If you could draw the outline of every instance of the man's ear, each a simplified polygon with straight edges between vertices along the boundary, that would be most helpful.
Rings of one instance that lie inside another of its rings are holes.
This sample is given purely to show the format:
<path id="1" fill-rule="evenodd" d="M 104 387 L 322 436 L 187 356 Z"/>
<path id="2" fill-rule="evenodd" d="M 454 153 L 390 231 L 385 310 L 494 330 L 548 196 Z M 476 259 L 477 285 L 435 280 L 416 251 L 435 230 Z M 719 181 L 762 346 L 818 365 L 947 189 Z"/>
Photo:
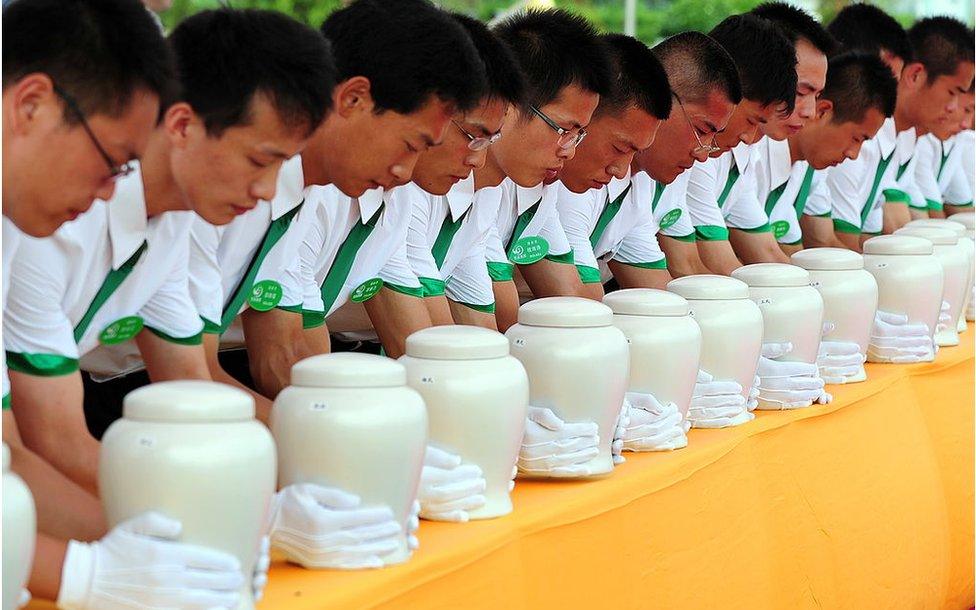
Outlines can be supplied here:
<path id="1" fill-rule="evenodd" d="M 833 112 L 833 103 L 831 99 L 819 98 L 816 104 L 816 115 L 818 120 L 823 120 L 824 118 L 831 119 Z"/>
<path id="2" fill-rule="evenodd" d="M 3 119 L 8 122 L 11 133 L 16 134 L 24 134 L 28 132 L 44 118 L 59 120 L 64 111 L 59 97 L 55 92 L 53 82 L 47 74 L 41 73 L 33 73 L 25 76 L 5 89 L 4 94 L 5 101 L 9 100 L 8 114 Z"/>
<path id="3" fill-rule="evenodd" d="M 913 62 L 906 65 L 902 72 L 901 79 L 907 85 L 914 90 L 920 89 L 927 81 L 927 71 L 922 63 L 918 62 Z"/>
<path id="4" fill-rule="evenodd" d="M 176 148 L 181 148 L 185 147 L 188 140 L 188 136 L 193 129 L 198 128 L 206 129 L 188 103 L 182 102 L 178 102 L 170 106 L 166 111 L 163 118 L 163 125 L 172 145 Z"/>
<path id="5" fill-rule="evenodd" d="M 345 118 L 352 116 L 355 112 L 367 111 L 372 112 L 374 104 L 371 92 L 371 84 L 368 78 L 361 76 L 354 76 L 337 84 L 333 91 L 333 111 Z"/>

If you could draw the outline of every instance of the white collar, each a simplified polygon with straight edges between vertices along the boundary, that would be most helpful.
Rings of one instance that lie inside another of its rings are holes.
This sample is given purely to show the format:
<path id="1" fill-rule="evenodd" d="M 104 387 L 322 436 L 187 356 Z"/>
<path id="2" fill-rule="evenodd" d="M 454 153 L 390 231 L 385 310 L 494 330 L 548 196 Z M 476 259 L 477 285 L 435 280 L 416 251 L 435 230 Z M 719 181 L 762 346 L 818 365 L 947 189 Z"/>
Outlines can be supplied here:
<path id="1" fill-rule="evenodd" d="M 788 140 L 778 141 L 766 137 L 768 141 L 766 145 L 767 149 L 768 168 L 770 181 L 769 184 L 770 191 L 774 190 L 789 180 L 792 168 Z"/>
<path id="2" fill-rule="evenodd" d="M 282 163 L 277 180 L 275 197 L 271 200 L 271 220 L 277 220 L 303 202 L 307 191 L 305 187 L 301 155 L 296 155 Z"/>
<path id="3" fill-rule="evenodd" d="M 624 178 L 613 178 L 606 186 L 609 199 L 611 201 L 615 200 L 631 183 L 631 178 L 632 176 L 629 168 L 626 175 Z"/>
<path id="4" fill-rule="evenodd" d="M 878 144 L 883 158 L 888 158 L 894 150 L 897 143 L 897 134 L 893 117 L 888 117 L 874 138 Z"/>
<path id="5" fill-rule="evenodd" d="M 379 187 L 368 190 L 356 199 L 359 208 L 361 221 L 365 223 L 375 215 L 384 202 L 385 194 L 384 189 Z"/>
<path id="6" fill-rule="evenodd" d="M 474 203 L 474 177 L 472 172 L 465 178 L 455 183 L 445 196 L 450 212 L 453 221 L 457 221 Z"/>
<path id="7" fill-rule="evenodd" d="M 739 171 L 740 175 L 744 173 L 748 166 L 752 157 L 753 146 L 745 143 L 740 143 L 731 149 L 731 153 L 735 164 Z"/>
<path id="8" fill-rule="evenodd" d="M 527 188 L 515 185 L 515 189 L 517 208 L 517 214 L 520 215 L 542 199 L 545 184 L 540 183 L 533 187 Z"/>
<path id="9" fill-rule="evenodd" d="M 141 165 L 136 161 L 133 173 L 117 181 L 114 196 L 107 203 L 108 228 L 112 251 L 112 268 L 117 269 L 134 254 L 146 240 L 148 223 L 144 185 L 141 172 Z"/>
<path id="10" fill-rule="evenodd" d="M 912 127 L 897 134 L 897 147 L 899 150 L 900 163 L 904 164 L 913 157 L 917 141 L 916 129 Z"/>

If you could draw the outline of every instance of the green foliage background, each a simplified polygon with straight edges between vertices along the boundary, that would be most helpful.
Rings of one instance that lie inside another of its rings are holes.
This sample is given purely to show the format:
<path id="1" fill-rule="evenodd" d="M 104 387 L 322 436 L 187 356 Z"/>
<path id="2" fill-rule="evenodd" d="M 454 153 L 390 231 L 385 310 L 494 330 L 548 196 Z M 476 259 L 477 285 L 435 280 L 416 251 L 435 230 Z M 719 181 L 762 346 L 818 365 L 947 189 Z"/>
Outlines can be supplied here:
<path id="1" fill-rule="evenodd" d="M 637 37 L 649 44 L 653 44 L 660 39 L 679 32 L 690 30 L 707 31 L 728 15 L 748 10 L 763 0 L 638 0 Z M 278 10 L 316 27 L 334 10 L 349 0 L 225 0 L 236 8 L 261 8 Z M 622 31 L 624 15 L 623 0 L 556 0 L 556 6 L 583 14 L 604 31 Z M 435 0 L 440 6 L 487 20 L 511 6 L 516 0 Z M 172 28 L 184 17 L 200 10 L 217 7 L 222 3 L 218 0 L 174 0 L 172 7 L 160 16 L 167 28 Z M 906 25 L 913 21 L 912 15 L 903 11 L 904 3 L 898 0 L 875 0 L 874 3 L 887 10 Z M 850 0 L 817 0 L 817 11 L 826 23 Z"/>

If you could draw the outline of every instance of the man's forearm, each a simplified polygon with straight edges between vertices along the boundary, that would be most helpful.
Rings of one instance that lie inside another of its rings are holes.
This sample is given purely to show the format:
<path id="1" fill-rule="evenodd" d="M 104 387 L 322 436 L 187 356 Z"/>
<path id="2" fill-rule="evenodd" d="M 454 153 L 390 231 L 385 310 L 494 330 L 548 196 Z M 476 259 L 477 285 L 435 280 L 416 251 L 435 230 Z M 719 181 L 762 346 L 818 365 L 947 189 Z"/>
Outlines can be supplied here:
<path id="1" fill-rule="evenodd" d="M 704 264 L 710 271 L 705 272 L 723 275 L 731 275 L 732 271 L 742 266 L 742 264 L 736 256 L 732 249 L 731 244 L 726 240 L 719 241 L 698 241 L 697 246 L 700 256 Z"/>
<path id="2" fill-rule="evenodd" d="M 899 202 L 886 202 L 883 206 L 883 233 L 890 234 L 902 227 L 910 221 L 912 217 L 911 213 L 907 204 Z"/>
<path id="3" fill-rule="evenodd" d="M 495 299 L 495 318 L 498 330 L 503 333 L 511 326 L 517 323 L 519 304 L 519 299 L 516 284 L 511 280 L 499 281 L 492 282 L 492 288 Z"/>
<path id="4" fill-rule="evenodd" d="M 429 315 L 432 325 L 437 326 L 454 324 L 455 322 L 452 312 L 452 308 L 447 298 L 443 295 L 426 297 L 423 300 Z"/>
<path id="5" fill-rule="evenodd" d="M 398 358 L 405 353 L 406 338 L 414 332 L 431 326 L 432 322 L 424 298 L 401 293 L 384 286 L 377 294 L 364 303 L 364 307 L 387 355 L 393 358 Z"/>
<path id="6" fill-rule="evenodd" d="M 493 330 L 497 330 L 497 328 L 494 314 L 488 312 L 475 310 L 466 305 L 449 300 L 447 299 L 454 323 L 459 324 L 473 326 L 477 326 Z"/>
<path id="7" fill-rule="evenodd" d="M 255 414 L 257 419 L 267 425 L 270 421 L 270 416 L 272 401 L 264 395 L 242 383 L 223 369 L 218 357 L 219 343 L 219 335 L 213 334 L 204 334 L 204 347 L 206 354 L 208 368 L 213 381 L 226 384 L 244 391 L 251 395 L 255 402 Z"/>
<path id="8" fill-rule="evenodd" d="M 801 215 L 800 222 L 803 239 L 803 246 L 807 248 L 828 247 L 843 248 L 847 247 L 837 237 L 834 232 L 832 219 L 828 217 Z"/>
<path id="9" fill-rule="evenodd" d="M 39 599 L 56 600 L 60 591 L 62 571 L 67 552 L 68 542 L 42 534 L 37 535 L 33 562 L 28 584 L 28 588 L 32 596 Z"/>
<path id="10" fill-rule="evenodd" d="M 536 298 L 555 296 L 582 296 L 582 285 L 576 267 L 572 264 L 544 259 L 529 265 L 520 265 L 519 270 L 532 292 Z"/>
<path id="11" fill-rule="evenodd" d="M 667 269 L 672 277 L 681 277 L 691 275 L 706 274 L 710 273 L 709 269 L 701 258 L 695 243 L 678 240 L 658 233 L 658 243 L 666 256 L 668 266 Z"/>

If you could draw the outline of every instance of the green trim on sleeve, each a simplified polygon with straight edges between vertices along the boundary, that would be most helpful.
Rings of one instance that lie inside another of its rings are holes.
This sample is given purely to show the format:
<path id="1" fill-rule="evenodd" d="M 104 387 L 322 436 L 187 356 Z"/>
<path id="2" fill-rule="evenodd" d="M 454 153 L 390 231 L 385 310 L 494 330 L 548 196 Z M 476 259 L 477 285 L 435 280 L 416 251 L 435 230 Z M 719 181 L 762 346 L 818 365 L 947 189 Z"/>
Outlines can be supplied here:
<path id="1" fill-rule="evenodd" d="M 579 277 L 582 283 L 585 284 L 601 283 L 601 281 L 599 269 L 592 267 L 579 264 L 575 265 Z"/>
<path id="2" fill-rule="evenodd" d="M 840 219 L 835 218 L 833 219 L 834 231 L 837 232 L 851 234 L 859 234 L 862 232 L 860 227 Z"/>
<path id="3" fill-rule="evenodd" d="M 665 257 L 652 262 L 637 262 L 639 263 L 616 261 L 628 266 L 645 269 L 654 269 L 658 270 L 663 269 L 667 269 L 667 261 Z"/>
<path id="4" fill-rule="evenodd" d="M 215 334 L 219 335 L 223 333 L 223 330 L 219 324 L 205 318 L 204 319 L 201 315 L 201 319 L 204 324 L 203 333 L 208 334 Z"/>
<path id="5" fill-rule="evenodd" d="M 306 330 L 317 328 L 323 326 L 325 323 L 325 312 L 312 310 L 303 310 L 301 311 L 302 317 L 303 329 Z"/>
<path id="6" fill-rule="evenodd" d="M 419 277 L 418 279 L 423 290 L 423 297 L 442 296 L 445 294 L 445 282 L 439 279 L 426 277 Z"/>
<path id="7" fill-rule="evenodd" d="M 296 313 L 300 314 L 303 312 L 303 308 L 301 304 L 296 305 L 284 306 L 280 305 L 275 308 L 292 313 Z"/>
<path id="8" fill-rule="evenodd" d="M 666 237 L 673 239 L 677 241 L 688 243 L 693 243 L 697 241 L 695 232 L 684 235 L 678 235 L 680 236 L 661 234 Z"/>
<path id="9" fill-rule="evenodd" d="M 930 199 L 926 199 L 927 207 L 928 210 L 943 210 L 943 203 L 935 200 Z"/>
<path id="10" fill-rule="evenodd" d="M 697 240 L 704 241 L 728 241 L 729 237 L 729 233 L 726 227 L 714 225 L 700 225 L 695 227 L 695 235 Z"/>
<path id="11" fill-rule="evenodd" d="M 746 228 L 732 227 L 744 232 L 753 234 L 771 232 L 772 230 L 770 223 L 763 223 L 765 224 L 752 228 Z"/>
<path id="12" fill-rule="evenodd" d="M 389 288 L 395 292 L 418 298 L 423 298 L 425 295 L 425 290 L 423 286 L 411 287 L 395 284 L 384 281 L 384 287 Z"/>
<path id="13" fill-rule="evenodd" d="M 35 354 L 19 353 L 6 351 L 7 367 L 11 370 L 35 376 L 50 377 L 67 375 L 79 370 L 79 359 L 72 358 L 51 354 Z"/>
<path id="14" fill-rule="evenodd" d="M 793 242 L 785 242 L 781 245 L 793 246 L 802 245 L 802 238 Z"/>
<path id="15" fill-rule="evenodd" d="M 484 305 L 475 304 L 460 302 L 456 302 L 458 304 L 478 312 L 489 314 L 495 314 L 495 303 Z"/>
<path id="16" fill-rule="evenodd" d="M 833 212 L 829 211 L 821 214 L 808 214 L 804 212 L 805 215 L 818 218 L 830 218 L 832 217 L 832 213 Z"/>
<path id="17" fill-rule="evenodd" d="M 148 326 L 144 327 L 155 335 L 171 343 L 190 346 L 201 345 L 202 341 L 203 331 L 194 335 L 186 337 L 174 337 L 158 329 Z"/>
<path id="18" fill-rule="evenodd" d="M 0 405 L 2 405 L 2 410 L 10 410 L 12 405 L 11 395 L 9 392 L 2 397 L 2 401 L 0 401 Z"/>
<path id="19" fill-rule="evenodd" d="M 549 254 L 544 257 L 547 260 L 558 263 L 563 264 L 574 264 L 575 258 L 574 252 L 571 248 L 570 250 L 563 254 L 553 255 L 555 254 Z"/>
<path id="20" fill-rule="evenodd" d="M 514 265 L 509 263 L 491 262 L 487 262 L 487 267 L 490 278 L 493 282 L 511 281 L 514 276 Z"/>
<path id="21" fill-rule="evenodd" d="M 948 205 L 955 207 L 971 207 L 974 205 L 974 201 L 970 199 L 970 201 L 962 203 L 957 203 L 945 202 L 947 206 Z"/>
<path id="22" fill-rule="evenodd" d="M 884 189 L 882 193 L 887 203 L 902 203 L 911 205 L 911 197 L 905 192 L 899 189 Z"/>

